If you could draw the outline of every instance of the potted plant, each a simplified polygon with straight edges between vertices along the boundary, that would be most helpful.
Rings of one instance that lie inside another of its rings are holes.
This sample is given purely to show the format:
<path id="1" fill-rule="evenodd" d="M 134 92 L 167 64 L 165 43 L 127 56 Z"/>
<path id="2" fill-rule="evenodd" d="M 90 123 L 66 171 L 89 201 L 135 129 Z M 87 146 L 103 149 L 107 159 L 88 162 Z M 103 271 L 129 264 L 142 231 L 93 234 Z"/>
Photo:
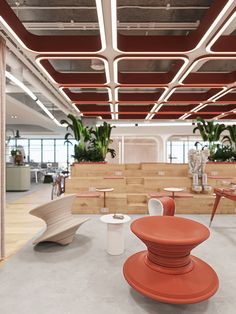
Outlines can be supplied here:
<path id="1" fill-rule="evenodd" d="M 23 157 L 21 151 L 17 149 L 12 149 L 11 151 L 11 155 L 13 159 L 15 164 L 19 165 L 22 164 L 23 161 Z"/>
<path id="2" fill-rule="evenodd" d="M 215 123 L 214 121 L 205 121 L 203 118 L 199 117 L 195 120 L 197 120 L 197 126 L 193 129 L 193 133 L 194 133 L 198 130 L 203 140 L 203 141 L 208 142 L 208 146 L 210 153 L 209 159 L 212 160 L 212 156 L 213 156 L 217 148 L 217 145 L 220 139 L 220 136 L 222 133 L 226 128 L 224 124 Z"/>

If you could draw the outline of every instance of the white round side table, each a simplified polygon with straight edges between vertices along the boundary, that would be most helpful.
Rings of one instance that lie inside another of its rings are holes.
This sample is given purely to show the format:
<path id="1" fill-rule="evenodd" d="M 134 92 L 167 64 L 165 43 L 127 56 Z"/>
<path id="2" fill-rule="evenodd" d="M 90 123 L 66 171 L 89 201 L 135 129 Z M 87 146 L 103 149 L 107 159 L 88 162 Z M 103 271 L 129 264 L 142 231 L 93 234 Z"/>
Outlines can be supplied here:
<path id="1" fill-rule="evenodd" d="M 116 215 L 122 215 L 125 217 L 122 219 L 117 219 L 113 218 L 113 214 L 108 214 L 100 217 L 101 221 L 107 224 L 107 253 L 111 255 L 119 255 L 123 253 L 125 245 L 124 244 L 124 223 L 129 222 L 131 218 L 127 215 L 119 214 Z"/>
<path id="2" fill-rule="evenodd" d="M 170 187 L 166 188 L 164 188 L 164 190 L 172 193 L 171 197 L 174 199 L 175 197 L 174 193 L 177 192 L 181 192 L 185 189 L 182 188 Z"/>

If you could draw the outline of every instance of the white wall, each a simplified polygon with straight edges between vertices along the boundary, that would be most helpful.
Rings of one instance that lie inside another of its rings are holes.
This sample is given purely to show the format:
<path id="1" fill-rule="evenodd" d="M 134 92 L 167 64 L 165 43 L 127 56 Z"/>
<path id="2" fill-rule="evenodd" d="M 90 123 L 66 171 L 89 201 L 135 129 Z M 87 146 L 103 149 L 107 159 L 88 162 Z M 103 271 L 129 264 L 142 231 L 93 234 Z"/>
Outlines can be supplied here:
<path id="1" fill-rule="evenodd" d="M 112 130 L 112 137 L 127 137 L 146 138 L 155 139 L 157 143 L 157 150 L 158 148 L 157 156 L 157 160 L 155 161 L 162 162 L 167 162 L 166 150 L 168 138 L 174 135 L 193 135 L 192 129 L 193 131 L 194 126 L 146 126 L 126 127 L 117 127 Z M 132 150 L 130 152 L 132 155 Z M 147 153 L 142 153 L 145 155 Z M 144 155 L 144 160 L 146 158 Z"/>

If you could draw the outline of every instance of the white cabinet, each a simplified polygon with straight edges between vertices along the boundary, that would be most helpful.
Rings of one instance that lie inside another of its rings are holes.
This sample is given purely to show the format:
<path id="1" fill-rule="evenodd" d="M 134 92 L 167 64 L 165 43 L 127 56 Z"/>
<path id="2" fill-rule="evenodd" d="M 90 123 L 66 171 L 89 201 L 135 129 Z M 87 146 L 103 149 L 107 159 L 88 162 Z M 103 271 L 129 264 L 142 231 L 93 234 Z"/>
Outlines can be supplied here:
<path id="1" fill-rule="evenodd" d="M 26 165 L 26 166 L 7 165 L 6 170 L 6 190 L 9 191 L 25 191 L 30 189 L 30 167 Z"/>

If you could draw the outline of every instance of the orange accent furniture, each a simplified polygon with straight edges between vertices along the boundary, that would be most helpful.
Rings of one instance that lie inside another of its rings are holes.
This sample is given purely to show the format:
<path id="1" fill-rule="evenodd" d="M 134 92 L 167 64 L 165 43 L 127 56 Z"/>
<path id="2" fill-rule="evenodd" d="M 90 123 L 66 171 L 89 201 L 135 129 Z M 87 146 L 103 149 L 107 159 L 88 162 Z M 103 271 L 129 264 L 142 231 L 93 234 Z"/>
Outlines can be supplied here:
<path id="1" fill-rule="evenodd" d="M 174 216 L 175 212 L 175 202 L 173 198 L 169 197 L 160 197 L 159 199 L 155 198 L 153 198 L 149 199 L 148 204 L 148 211 L 150 216 L 154 216 L 158 215 L 160 216 L 164 215 L 170 216 Z"/>
<path id="2" fill-rule="evenodd" d="M 233 190 L 229 189 L 214 188 L 214 192 L 216 195 L 215 201 L 212 210 L 211 217 L 209 226 L 211 226 L 211 224 L 213 220 L 218 206 L 220 201 L 221 197 L 224 197 L 234 201 L 236 201 L 236 195 Z"/>
<path id="3" fill-rule="evenodd" d="M 209 229 L 200 223 L 188 219 L 172 216 L 149 216 L 137 219 L 131 224 L 131 229 L 134 234 L 146 244 L 148 250 L 139 252 L 129 257 L 126 261 L 123 268 L 124 277 L 131 286 L 138 291 L 146 296 L 159 301 L 167 303 L 180 304 L 187 304 L 196 303 L 210 298 L 218 289 L 219 284 L 217 275 L 213 269 L 206 263 L 197 257 L 190 255 L 191 250 L 209 237 Z"/>

